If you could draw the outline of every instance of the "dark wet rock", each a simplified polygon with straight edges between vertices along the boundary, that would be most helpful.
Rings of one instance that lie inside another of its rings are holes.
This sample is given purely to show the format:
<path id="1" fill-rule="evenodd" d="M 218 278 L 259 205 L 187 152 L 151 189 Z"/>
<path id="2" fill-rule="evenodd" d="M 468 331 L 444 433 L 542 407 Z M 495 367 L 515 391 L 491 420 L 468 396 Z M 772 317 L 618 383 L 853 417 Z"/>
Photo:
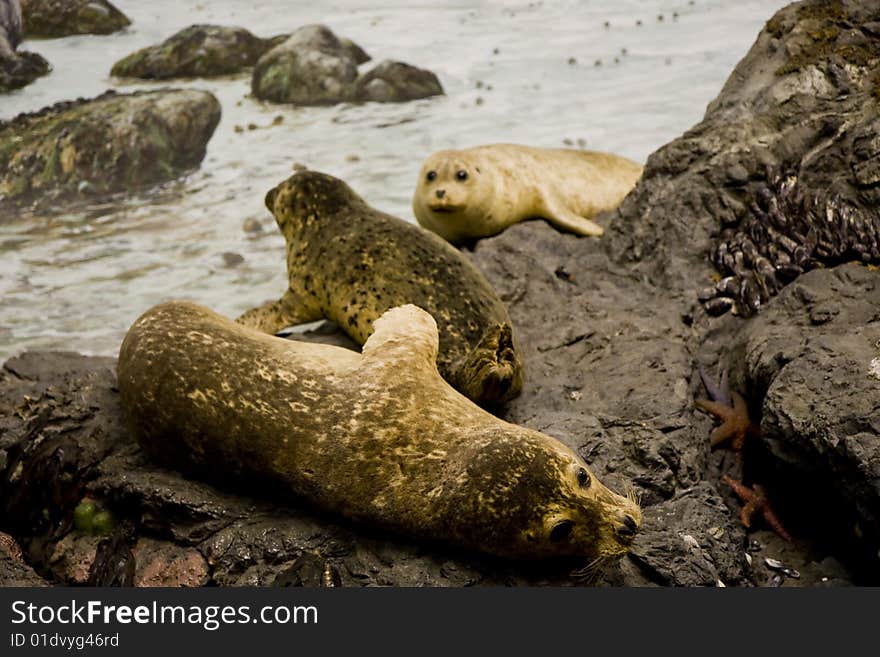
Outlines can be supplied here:
<path id="1" fill-rule="evenodd" d="M 772 18 L 707 110 L 703 121 L 649 157 L 642 181 L 618 209 L 604 241 L 618 262 L 627 262 L 658 285 L 695 299 L 700 288 L 709 288 L 703 298 L 719 313 L 730 307 L 742 314 L 751 314 L 801 271 L 857 258 L 875 261 L 880 230 L 880 167 L 878 104 L 880 92 L 880 42 L 868 28 L 880 18 L 880 5 L 852 0 L 810 1 L 787 6 Z"/>
<path id="2" fill-rule="evenodd" d="M 239 73 L 252 66 L 268 50 L 278 43 L 278 39 L 262 39 L 242 28 L 207 25 L 193 25 L 175 34 L 160 44 L 142 49 L 120 60 L 113 66 L 111 74 L 115 76 L 149 79 L 166 79 L 186 77 L 209 77 Z"/>
<path id="3" fill-rule="evenodd" d="M 348 100 L 351 86 L 357 78 L 357 62 L 339 40 L 328 28 L 318 25 L 310 25 L 299 29 L 292 34 L 285 41 L 273 48 L 259 59 L 254 70 L 252 80 L 252 92 L 256 98 L 275 102 L 308 105 L 334 104 Z"/>
<path id="4" fill-rule="evenodd" d="M 7 122 L 0 122 L 0 211 L 34 203 L 42 207 L 84 198 L 93 198 L 122 191 L 129 192 L 171 180 L 197 167 L 204 157 L 206 145 L 220 119 L 220 104 L 211 93 L 194 90 L 166 90 L 126 94 L 107 93 L 95 99 L 61 103 L 32 114 L 23 114 Z"/>
<path id="5" fill-rule="evenodd" d="M 443 95 L 444 91 L 436 75 L 428 70 L 418 68 L 404 63 L 385 60 L 357 80 L 354 93 L 354 98 L 359 101 L 394 102 L 404 102 L 439 95 Z"/>
<path id="6" fill-rule="evenodd" d="M 761 413 L 761 452 L 754 457 L 760 468 L 758 473 L 779 489 L 779 494 L 794 497 L 789 517 L 817 540 L 834 527 L 837 541 L 847 546 L 874 576 L 880 576 L 880 407 L 877 403 L 880 377 L 880 274 L 856 263 L 806 273 L 767 304 L 758 316 L 745 323 L 734 319 L 718 323 L 704 347 L 705 358 L 717 359 L 731 370 L 732 381 L 740 389 L 750 391 L 753 404 Z"/>
<path id="7" fill-rule="evenodd" d="M 30 38 L 53 38 L 79 34 L 110 34 L 128 26 L 132 23 L 123 13 L 107 0 L 21 0 L 25 37 Z"/>
<path id="8" fill-rule="evenodd" d="M 8 91 L 25 87 L 40 77 L 48 74 L 51 70 L 49 63 L 39 54 L 27 51 L 19 51 L 6 58 L 0 53 L 0 92 Z M 3 46 L 0 45 L 0 52 Z"/>
<path id="9" fill-rule="evenodd" d="M 358 77 L 357 65 L 370 60 L 369 56 L 350 40 L 339 38 L 325 26 L 311 25 L 299 29 L 285 41 L 268 52 L 257 62 L 252 79 L 252 93 L 257 98 L 274 102 L 307 105 L 322 105 L 353 101 L 401 102 L 440 94 L 444 92 L 435 74 L 400 62 L 383 61 L 370 72 Z"/>
<path id="10" fill-rule="evenodd" d="M 371 61 L 371 56 L 361 47 L 350 39 L 346 38 L 340 38 L 339 42 L 344 52 L 358 65 Z"/>
<path id="11" fill-rule="evenodd" d="M 813 271 L 784 286 L 749 320 L 729 314 L 713 318 L 702 312 L 696 296 L 717 274 L 709 258 L 723 225 L 736 226 L 759 193 L 765 162 L 800 161 L 802 184 L 853 176 L 846 128 L 840 141 L 806 138 L 817 121 L 842 116 L 860 129 L 858 144 L 871 144 L 864 129 L 868 99 L 856 107 L 848 96 L 827 97 L 807 90 L 820 88 L 828 71 L 806 61 L 798 72 L 775 73 L 785 61 L 784 36 L 815 20 L 802 11 L 826 6 L 815 2 L 784 9 L 781 22 L 771 21 L 698 127 L 651 156 L 643 178 L 618 211 L 598 218 L 608 229 L 602 241 L 560 233 L 542 221 L 523 222 L 477 245 L 471 255 L 507 305 L 518 330 L 526 368 L 525 390 L 504 411 L 507 419 L 553 435 L 579 452 L 606 485 L 641 497 L 645 521 L 629 556 L 597 573 L 573 563 L 510 564 L 387 535 L 316 512 L 261 486 L 230 480 L 222 490 L 152 465 L 122 424 L 111 360 L 37 353 L 9 360 L 0 376 L 0 528 L 20 541 L 26 562 L 54 581 L 71 581 L 52 569 L 50 559 L 70 537 L 73 508 L 87 495 L 134 528 L 135 539 L 171 542 L 179 551 L 197 550 L 208 565 L 208 585 L 433 585 L 570 584 L 584 581 L 610 585 L 833 585 L 880 582 L 876 569 L 878 428 L 873 359 L 880 357 L 874 333 L 878 320 L 877 273 L 860 264 Z M 695 367 L 698 361 L 714 372 L 719 365 L 731 367 L 731 384 L 749 400 L 754 419 L 761 418 L 763 437 L 746 444 L 741 460 L 725 449 L 709 451 L 712 419 L 694 409 L 694 397 L 704 395 Z M 769 501 L 795 540 L 785 543 L 757 519 L 749 531 L 739 524 L 740 501 L 722 480 L 723 475 L 766 487 Z M 765 557 L 791 565 L 801 576 L 779 579 L 780 570 L 767 570 Z M 846 30 L 868 19 L 847 3 Z M 297 339 L 334 342 L 331 330 L 296 335 Z"/>
<path id="12" fill-rule="evenodd" d="M 48 62 L 41 56 L 35 53 L 25 51 L 17 52 L 18 47 L 22 39 L 22 24 L 20 6 L 18 0 L 0 0 L 0 92 L 12 90 L 26 86 L 39 77 L 47 74 L 51 68 Z"/>

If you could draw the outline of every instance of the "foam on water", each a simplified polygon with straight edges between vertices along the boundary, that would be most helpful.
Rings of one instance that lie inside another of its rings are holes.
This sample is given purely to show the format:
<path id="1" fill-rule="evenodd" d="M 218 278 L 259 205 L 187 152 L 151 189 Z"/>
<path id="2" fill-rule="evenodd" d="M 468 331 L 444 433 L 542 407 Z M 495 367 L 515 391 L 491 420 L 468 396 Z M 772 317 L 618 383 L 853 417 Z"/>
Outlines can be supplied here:
<path id="1" fill-rule="evenodd" d="M 290 174 L 294 162 L 341 177 L 376 207 L 412 221 L 410 199 L 421 160 L 433 150 L 504 141 L 559 148 L 568 142 L 641 160 L 697 122 L 766 20 L 786 2 L 772 0 L 680 0 L 561 0 L 541 2 L 355 1 L 330 4 L 289 0 L 173 0 L 116 0 L 134 24 L 125 33 L 24 43 L 50 60 L 55 71 L 25 89 L 0 97 L 0 119 L 62 100 L 96 95 L 111 87 L 121 91 L 174 85 L 212 90 L 223 104 L 223 117 L 200 170 L 162 194 L 136 197 L 120 205 L 61 215 L 0 222 L 0 359 L 30 348 L 57 348 L 114 355 L 126 330 L 138 315 L 164 298 L 190 298 L 231 316 L 280 294 L 285 287 L 284 243 L 263 205 L 264 192 Z M 448 96 L 405 104 L 296 108 L 258 103 L 249 97 L 249 76 L 167 83 L 125 84 L 108 76 L 113 62 L 136 49 L 150 45 L 193 23 L 237 25 L 264 37 L 287 32 L 316 21 L 357 42 L 377 60 L 392 58 L 430 69 L 438 74 Z M 246 236 L 241 223 L 257 217 L 266 229 L 259 238 Z M 231 269 L 224 266 L 223 252 L 241 253 L 245 263 Z M 236 133 L 235 127 L 254 123 L 261 129 Z M 279 114 L 284 123 L 269 127 Z"/>

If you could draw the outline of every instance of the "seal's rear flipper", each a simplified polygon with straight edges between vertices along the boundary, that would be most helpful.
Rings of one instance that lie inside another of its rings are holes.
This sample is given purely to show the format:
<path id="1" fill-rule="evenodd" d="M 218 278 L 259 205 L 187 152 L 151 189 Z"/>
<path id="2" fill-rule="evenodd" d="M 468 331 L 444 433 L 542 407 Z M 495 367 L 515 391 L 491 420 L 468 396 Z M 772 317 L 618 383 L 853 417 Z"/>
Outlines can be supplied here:
<path id="1" fill-rule="evenodd" d="M 439 347 L 439 336 L 435 319 L 428 313 L 412 303 L 388 309 L 374 323 L 374 331 L 363 345 L 362 353 L 365 359 L 372 359 L 375 355 L 387 361 L 389 356 L 397 356 L 405 359 L 422 361 L 436 369 L 436 360 Z"/>
<path id="2" fill-rule="evenodd" d="M 269 302 L 245 312 L 236 319 L 237 323 L 273 335 L 284 328 L 324 319 L 321 310 L 299 302 L 296 296 L 289 290 L 277 301 Z"/>
<path id="3" fill-rule="evenodd" d="M 558 211 L 547 213 L 553 215 L 546 218 L 550 223 L 560 229 L 584 236 L 593 236 L 597 237 L 603 235 L 604 229 L 593 221 L 566 210 L 559 209 Z"/>
<path id="4" fill-rule="evenodd" d="M 504 403 L 515 397 L 521 392 L 523 381 L 523 371 L 522 364 L 518 357 L 511 326 L 505 323 L 489 328 L 457 369 L 454 386 L 465 395 L 483 405 L 492 406 Z"/>

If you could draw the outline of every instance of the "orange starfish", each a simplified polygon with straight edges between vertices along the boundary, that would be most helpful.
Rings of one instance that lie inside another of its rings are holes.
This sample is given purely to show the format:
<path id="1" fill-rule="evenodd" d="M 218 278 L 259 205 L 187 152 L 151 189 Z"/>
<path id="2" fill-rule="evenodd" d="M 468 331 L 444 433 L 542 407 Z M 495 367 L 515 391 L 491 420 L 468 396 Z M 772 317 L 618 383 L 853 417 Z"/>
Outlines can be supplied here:
<path id="1" fill-rule="evenodd" d="M 755 484 L 750 488 L 726 475 L 721 479 L 729 485 L 744 504 L 740 512 L 740 521 L 746 528 L 750 528 L 752 517 L 756 512 L 760 512 L 767 523 L 780 537 L 791 543 L 792 538 L 784 528 L 777 516 L 770 506 L 765 492 L 762 486 Z"/>
<path id="2" fill-rule="evenodd" d="M 722 424 L 715 428 L 710 437 L 711 446 L 715 447 L 729 439 L 732 450 L 741 451 L 748 436 L 757 436 L 760 430 L 749 418 L 747 405 L 742 396 L 735 392 L 731 391 L 732 406 L 707 399 L 698 399 L 694 402 L 699 408 L 722 420 Z"/>

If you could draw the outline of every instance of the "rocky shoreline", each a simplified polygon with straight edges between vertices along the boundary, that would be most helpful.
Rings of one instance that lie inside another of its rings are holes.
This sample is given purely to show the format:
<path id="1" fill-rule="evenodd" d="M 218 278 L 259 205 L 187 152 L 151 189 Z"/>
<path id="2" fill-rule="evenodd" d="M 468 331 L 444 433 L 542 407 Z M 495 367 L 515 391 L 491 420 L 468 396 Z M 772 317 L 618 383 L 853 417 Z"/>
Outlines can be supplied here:
<path id="1" fill-rule="evenodd" d="M 603 482 L 621 491 L 630 482 L 641 496 L 645 520 L 630 555 L 589 582 L 598 585 L 669 586 L 808 586 L 880 583 L 880 415 L 876 402 L 880 380 L 880 275 L 872 258 L 837 249 L 854 235 L 836 230 L 840 241 L 822 246 L 816 238 L 820 217 L 870 237 L 877 234 L 880 186 L 872 173 L 880 154 L 875 72 L 880 61 L 875 39 L 864 39 L 880 21 L 880 13 L 860 3 L 806 1 L 789 6 L 771 19 L 700 123 L 650 157 L 643 178 L 617 211 L 598 217 L 606 236 L 597 241 L 560 233 L 541 221 L 526 222 L 478 243 L 470 255 L 507 304 L 524 350 L 526 382 L 523 394 L 505 408 L 505 419 L 555 436 L 580 453 Z M 13 559 L 0 562 L 0 584 L 42 578 L 51 583 L 202 585 L 562 585 L 584 583 L 572 572 L 585 564 L 499 562 L 378 534 L 313 512 L 273 491 L 256 498 L 237 495 L 246 485 L 234 483 L 222 491 L 152 465 L 122 425 L 112 359 L 36 351 L 9 360 L 0 372 L 0 529 L 19 541 L 27 567 Z M 727 369 L 732 389 L 743 395 L 760 430 L 738 454 L 708 445 L 713 419 L 695 408 L 694 400 L 705 396 L 699 366 L 714 374 Z M 794 540 L 788 543 L 756 516 L 749 530 L 738 521 L 742 503 L 723 477 L 761 487 Z M 114 513 L 114 528 L 104 537 L 72 530 L 74 512 L 84 499 L 96 500 Z M 786 206 L 773 182 L 781 171 L 817 197 L 811 204 Z M 332 330 L 300 338 L 334 341 Z M 783 269 L 794 262 L 804 273 Z"/>

